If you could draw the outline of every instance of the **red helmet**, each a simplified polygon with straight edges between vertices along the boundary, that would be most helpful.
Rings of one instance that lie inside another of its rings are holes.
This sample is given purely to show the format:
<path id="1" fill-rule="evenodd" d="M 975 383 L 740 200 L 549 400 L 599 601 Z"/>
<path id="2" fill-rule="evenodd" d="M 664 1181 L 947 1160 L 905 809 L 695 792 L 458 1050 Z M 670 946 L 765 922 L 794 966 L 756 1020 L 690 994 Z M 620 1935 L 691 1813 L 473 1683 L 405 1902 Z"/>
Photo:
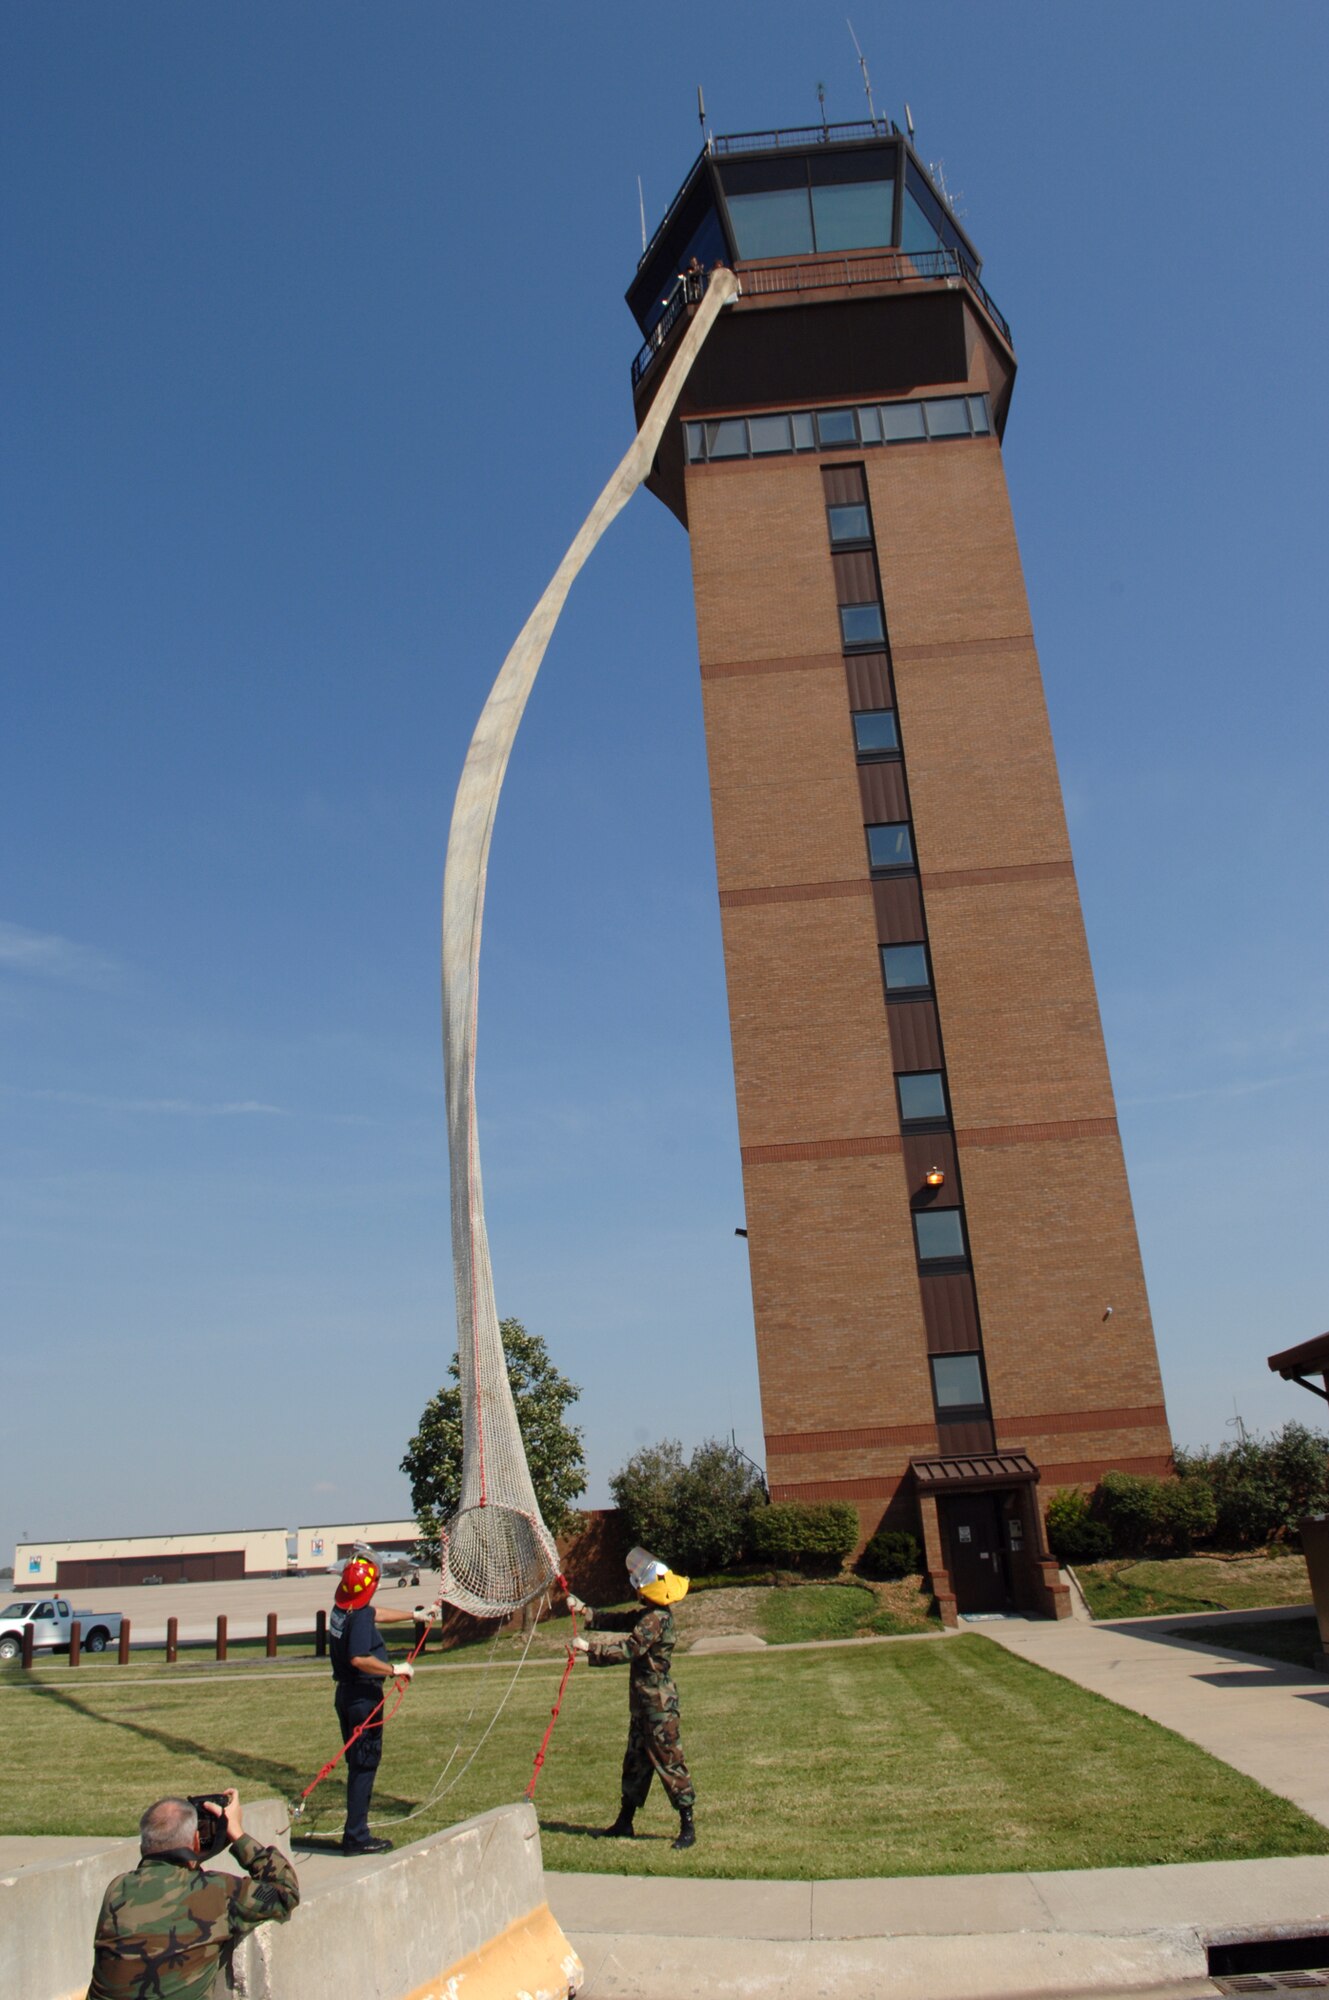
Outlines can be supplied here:
<path id="1" fill-rule="evenodd" d="M 358 1609 L 369 1602 L 378 1586 L 379 1572 L 377 1564 L 366 1558 L 356 1557 L 347 1563 L 343 1570 L 335 1596 L 336 1606 L 347 1609 Z"/>

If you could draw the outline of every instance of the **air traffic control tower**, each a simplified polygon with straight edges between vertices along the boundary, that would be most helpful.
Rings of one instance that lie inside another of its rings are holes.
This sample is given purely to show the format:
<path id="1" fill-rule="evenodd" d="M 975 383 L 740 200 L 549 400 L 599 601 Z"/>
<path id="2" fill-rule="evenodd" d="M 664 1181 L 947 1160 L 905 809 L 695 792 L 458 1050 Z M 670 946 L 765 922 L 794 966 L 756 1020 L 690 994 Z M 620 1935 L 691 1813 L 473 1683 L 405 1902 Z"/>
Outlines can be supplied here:
<path id="1" fill-rule="evenodd" d="M 645 338 L 632 373 L 640 419 L 713 263 L 731 264 L 742 285 L 696 360 L 649 483 L 690 535 L 768 1473 L 772 1499 L 851 1500 L 868 1535 L 882 1522 L 919 1530 L 944 1616 L 1013 1606 L 1064 1614 L 1068 1604 L 1045 1546 L 1039 1496 L 1112 1469 L 1164 1473 L 1172 1446 L 1030 615 L 1004 477 L 1001 447 L 1016 369 L 1010 329 L 981 281 L 981 260 L 904 136 L 881 122 L 710 139 L 645 252 L 626 297 Z"/>

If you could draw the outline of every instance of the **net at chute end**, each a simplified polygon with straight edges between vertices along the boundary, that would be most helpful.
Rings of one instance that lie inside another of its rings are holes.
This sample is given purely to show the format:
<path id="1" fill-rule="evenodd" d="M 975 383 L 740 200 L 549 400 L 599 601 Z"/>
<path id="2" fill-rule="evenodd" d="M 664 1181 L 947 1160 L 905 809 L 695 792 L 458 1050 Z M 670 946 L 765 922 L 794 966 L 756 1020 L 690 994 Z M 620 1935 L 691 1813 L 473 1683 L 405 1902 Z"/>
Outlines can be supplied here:
<path id="1" fill-rule="evenodd" d="M 441 1535 L 441 1595 L 451 1604 L 477 1617 L 489 1618 L 515 1613 L 547 1591 L 558 1577 L 560 1566 L 556 1545 L 538 1514 L 495 1503 L 484 1503 L 458 1511 Z"/>

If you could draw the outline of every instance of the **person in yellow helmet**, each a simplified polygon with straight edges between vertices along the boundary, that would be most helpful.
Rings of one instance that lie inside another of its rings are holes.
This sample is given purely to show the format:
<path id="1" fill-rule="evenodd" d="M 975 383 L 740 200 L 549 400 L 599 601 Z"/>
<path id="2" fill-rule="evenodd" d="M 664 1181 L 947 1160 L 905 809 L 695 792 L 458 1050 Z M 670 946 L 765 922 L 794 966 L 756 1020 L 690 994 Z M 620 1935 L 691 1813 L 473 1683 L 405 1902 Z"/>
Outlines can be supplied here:
<path id="1" fill-rule="evenodd" d="M 641 1607 L 624 1613 L 594 1611 L 569 1592 L 568 1605 L 594 1631 L 622 1633 L 623 1637 L 595 1644 L 579 1636 L 573 1646 L 594 1667 L 629 1664 L 629 1735 L 622 1768 L 621 1805 L 617 1820 L 605 1830 L 605 1837 L 633 1838 L 635 1813 L 645 1803 L 653 1776 L 658 1776 L 681 1821 L 674 1848 L 685 1849 L 695 1845 L 694 1812 L 696 1793 L 682 1750 L 678 1691 L 670 1670 L 676 1635 L 672 1607 L 686 1595 L 690 1582 L 638 1546 L 627 1557 L 630 1582 Z"/>

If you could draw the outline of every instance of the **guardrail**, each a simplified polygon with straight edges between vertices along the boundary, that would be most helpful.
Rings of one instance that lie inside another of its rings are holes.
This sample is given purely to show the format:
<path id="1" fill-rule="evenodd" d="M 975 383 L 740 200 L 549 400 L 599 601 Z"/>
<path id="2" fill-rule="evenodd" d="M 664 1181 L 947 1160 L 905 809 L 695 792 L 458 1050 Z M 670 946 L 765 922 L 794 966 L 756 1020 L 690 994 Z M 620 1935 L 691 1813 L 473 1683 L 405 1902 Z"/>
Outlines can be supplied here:
<path id="1" fill-rule="evenodd" d="M 728 135 L 714 138 L 711 146 L 716 154 L 725 155 L 761 150 L 776 150 L 786 146 L 805 148 L 811 143 L 850 143 L 867 139 L 881 139 L 897 136 L 886 119 L 874 122 L 862 121 Z"/>
<path id="2" fill-rule="evenodd" d="M 782 265 L 740 265 L 742 294 L 746 297 L 808 292 L 841 285 L 961 282 L 973 293 L 1008 346 L 1013 347 L 1010 326 L 981 282 L 957 252 L 942 248 L 932 251 L 909 252 L 893 249 L 801 259 Z M 634 391 L 668 343 L 670 335 L 689 304 L 700 298 L 705 284 L 705 274 L 684 274 L 676 281 L 663 314 L 632 362 L 632 384 Z"/>

